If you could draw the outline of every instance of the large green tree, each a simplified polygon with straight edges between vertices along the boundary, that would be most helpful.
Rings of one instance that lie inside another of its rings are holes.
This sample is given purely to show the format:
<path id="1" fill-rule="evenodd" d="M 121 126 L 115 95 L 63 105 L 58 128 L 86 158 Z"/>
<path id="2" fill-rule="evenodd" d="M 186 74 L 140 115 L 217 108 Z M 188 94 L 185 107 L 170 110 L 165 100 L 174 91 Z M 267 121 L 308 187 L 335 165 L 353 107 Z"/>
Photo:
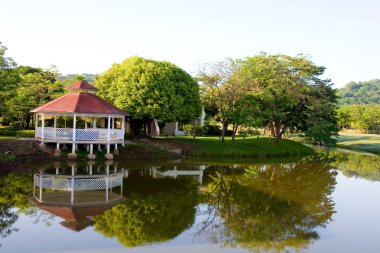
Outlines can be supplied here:
<path id="1" fill-rule="evenodd" d="M 11 118 L 13 117 L 20 121 L 20 127 L 25 128 L 29 127 L 32 116 L 31 110 L 54 99 L 58 96 L 63 94 L 63 87 L 59 82 L 55 82 L 58 75 L 57 71 L 54 69 L 43 70 L 43 69 L 26 66 L 20 66 L 16 68 L 16 70 L 19 76 L 19 80 L 17 84 L 13 89 L 9 89 L 4 93 L 6 98 L 5 106 L 6 104 L 6 115 Z"/>
<path id="2" fill-rule="evenodd" d="M 6 95 L 8 91 L 14 89 L 19 80 L 19 76 L 15 68 L 17 66 L 13 59 L 5 55 L 7 48 L 0 43 L 0 115 L 3 114 L 6 109 L 5 108 Z"/>
<path id="3" fill-rule="evenodd" d="M 199 116 L 201 111 L 201 107 L 198 83 L 186 72 L 173 64 L 165 61 L 158 61 L 150 60 L 139 57 L 130 57 L 119 64 L 115 64 L 106 71 L 100 74 L 95 80 L 95 85 L 99 90 L 99 95 L 132 115 L 134 119 L 142 121 L 145 125 L 155 119 L 165 122 L 180 120 L 190 120 Z M 138 128 L 140 133 L 145 134 L 141 130 L 141 124 Z"/>
<path id="4" fill-rule="evenodd" d="M 232 59 L 226 59 L 226 60 L 212 64 L 205 64 L 200 70 L 198 74 L 198 78 L 202 84 L 202 100 L 209 112 L 214 112 L 211 117 L 222 125 L 221 137 L 221 141 L 224 142 L 224 138 L 228 125 L 232 124 L 233 139 L 239 126 L 244 125 L 250 125 L 254 123 L 252 119 L 248 102 L 245 98 L 247 88 L 244 84 L 243 80 L 240 75 L 240 62 Z"/>
<path id="5" fill-rule="evenodd" d="M 380 104 L 352 104 L 350 105 L 343 105 L 339 107 L 337 111 L 338 115 L 339 127 L 342 128 L 352 129 L 367 132 L 371 131 L 374 133 L 380 129 Z"/>
<path id="6" fill-rule="evenodd" d="M 256 117 L 260 118 L 264 126 L 268 127 L 276 138 L 276 142 L 278 143 L 286 131 L 293 131 L 298 130 L 304 132 L 308 131 L 308 137 L 312 139 L 316 142 L 323 142 L 330 140 L 330 136 L 337 133 L 335 110 L 336 96 L 329 79 L 321 79 L 321 76 L 324 72 L 325 68 L 314 64 L 311 60 L 301 55 L 294 57 L 283 55 L 269 55 L 264 53 L 253 57 L 248 57 L 244 60 L 241 71 L 244 78 L 244 83 L 249 87 L 252 100 L 252 111 Z M 313 127 L 314 131 L 310 131 Z"/>

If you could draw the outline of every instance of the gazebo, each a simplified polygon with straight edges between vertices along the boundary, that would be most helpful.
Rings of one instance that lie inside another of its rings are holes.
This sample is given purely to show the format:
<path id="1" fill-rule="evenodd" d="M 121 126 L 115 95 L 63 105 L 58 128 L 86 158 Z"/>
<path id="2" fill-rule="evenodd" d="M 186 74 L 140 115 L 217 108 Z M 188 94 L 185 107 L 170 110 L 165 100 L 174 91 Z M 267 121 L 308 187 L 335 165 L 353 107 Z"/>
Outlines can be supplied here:
<path id="1" fill-rule="evenodd" d="M 126 199 L 123 196 L 123 187 L 124 169 L 118 169 L 116 164 L 111 161 L 106 161 L 104 166 L 97 166 L 93 169 L 94 161 L 88 161 L 86 171 L 76 171 L 80 168 L 72 161 L 68 163 L 71 169 L 58 163 L 54 163 L 54 168 L 42 169 L 34 174 L 33 193 L 33 197 L 28 198 L 30 202 L 41 209 L 64 219 L 60 224 L 75 231 L 79 231 L 92 224 L 92 217 L 101 213 Z M 113 169 L 109 168 L 112 164 Z"/>
<path id="2" fill-rule="evenodd" d="M 110 145 L 114 145 L 116 152 L 118 144 L 124 144 L 125 122 L 125 116 L 129 116 L 128 114 L 95 95 L 97 89 L 85 81 L 79 81 L 64 88 L 70 92 L 54 100 L 31 111 L 35 113 L 36 117 L 35 123 L 36 139 L 40 140 L 43 147 L 47 143 L 56 143 L 56 147 L 55 154 L 61 155 L 60 144 L 72 144 L 72 151 L 67 157 L 75 159 L 77 156 L 75 152 L 78 144 L 85 144 L 89 152 L 88 159 L 94 159 L 93 148 L 93 144 L 98 144 L 99 149 L 101 144 L 106 146 L 107 150 L 106 159 L 113 159 L 113 154 L 110 153 Z"/>

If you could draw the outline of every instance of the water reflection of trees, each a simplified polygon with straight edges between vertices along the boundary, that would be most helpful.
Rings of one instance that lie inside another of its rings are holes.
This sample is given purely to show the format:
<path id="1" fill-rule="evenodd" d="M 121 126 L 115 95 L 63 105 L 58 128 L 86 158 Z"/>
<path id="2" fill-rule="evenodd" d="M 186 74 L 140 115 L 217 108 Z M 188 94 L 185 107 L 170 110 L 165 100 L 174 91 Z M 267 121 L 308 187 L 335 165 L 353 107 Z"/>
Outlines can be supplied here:
<path id="1" fill-rule="evenodd" d="M 380 156 L 349 152 L 334 152 L 333 150 L 332 154 L 336 159 L 336 165 L 343 174 L 348 177 L 358 177 L 373 181 L 380 181 Z"/>
<path id="2" fill-rule="evenodd" d="M 18 218 L 20 213 L 28 215 L 34 218 L 36 222 L 43 222 L 48 225 L 50 225 L 53 217 L 47 213 L 41 211 L 37 208 L 32 206 L 28 199 L 32 195 L 33 185 L 33 171 L 22 171 L 18 172 L 11 172 L 0 176 L 0 236 L 3 238 L 20 229 L 13 227 Z"/>
<path id="3" fill-rule="evenodd" d="M 206 200 L 208 204 L 206 214 L 208 215 L 205 221 L 199 229 L 198 235 L 207 235 L 212 240 L 230 246 L 239 246 L 248 248 L 254 251 L 280 251 L 290 247 L 294 249 L 301 249 L 305 247 L 314 239 L 319 237 L 316 229 L 327 224 L 334 213 L 334 204 L 330 196 L 334 189 L 336 172 L 332 167 L 329 162 L 320 157 L 316 160 L 305 159 L 297 163 L 260 165 L 249 166 L 242 174 L 229 174 L 217 173 L 212 177 L 212 181 L 206 189 Z"/>
<path id="4" fill-rule="evenodd" d="M 156 179 L 152 177 L 148 171 L 140 170 L 130 171 L 128 177 L 124 179 L 124 195 L 128 197 L 125 202 L 117 205 L 94 218 L 96 231 L 97 231 L 108 237 L 116 237 L 119 242 L 129 247 L 143 245 L 151 243 L 167 241 L 174 238 L 193 224 L 196 212 L 197 198 L 197 193 L 191 180 L 180 178 L 176 179 L 170 178 L 162 178 Z"/>
<path id="5" fill-rule="evenodd" d="M 13 232 L 18 230 L 17 228 L 13 227 L 13 224 L 17 221 L 18 217 L 18 215 L 12 210 L 11 206 L 10 206 L 6 204 L 0 203 L 0 238 L 4 238 L 8 236 Z"/>

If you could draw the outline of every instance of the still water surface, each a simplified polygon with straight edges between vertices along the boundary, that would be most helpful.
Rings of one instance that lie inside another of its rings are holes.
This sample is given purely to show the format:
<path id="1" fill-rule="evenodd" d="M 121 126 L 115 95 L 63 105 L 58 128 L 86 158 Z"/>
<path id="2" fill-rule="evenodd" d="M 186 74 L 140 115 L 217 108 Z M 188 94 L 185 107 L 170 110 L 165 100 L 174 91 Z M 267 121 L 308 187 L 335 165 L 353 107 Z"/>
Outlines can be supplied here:
<path id="1" fill-rule="evenodd" d="M 175 161 L 149 164 L 140 162 L 96 164 L 54 163 L 41 166 L 27 164 L 25 171 L 8 173 L 0 176 L 0 234 L 0 252 L 183 252 L 380 252 L 380 157 L 375 155 L 338 151 L 332 151 L 328 156 L 321 154 L 304 158 L 277 160 L 260 160 Z"/>

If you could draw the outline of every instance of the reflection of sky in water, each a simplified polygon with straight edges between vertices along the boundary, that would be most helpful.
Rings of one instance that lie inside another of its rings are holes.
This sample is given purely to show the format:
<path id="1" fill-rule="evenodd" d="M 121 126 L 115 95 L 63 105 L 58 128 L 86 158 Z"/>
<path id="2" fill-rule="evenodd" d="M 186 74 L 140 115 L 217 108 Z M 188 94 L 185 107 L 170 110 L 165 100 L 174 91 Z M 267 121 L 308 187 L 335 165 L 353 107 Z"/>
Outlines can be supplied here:
<path id="1" fill-rule="evenodd" d="M 26 252 L 30 253 L 37 252 L 100 252 L 179 252 L 183 253 L 192 252 L 250 252 L 246 249 L 225 247 L 221 250 L 220 245 L 210 242 L 206 235 L 196 235 L 199 228 L 206 217 L 204 213 L 207 205 L 199 204 L 197 208 L 197 215 L 194 223 L 190 228 L 183 231 L 175 238 L 165 242 L 127 249 L 114 238 L 107 238 L 95 231 L 93 225 L 79 232 L 74 232 L 60 225 L 62 219 L 56 216 L 49 227 L 43 222 L 34 222 L 37 218 L 20 214 L 14 226 L 21 229 L 4 239 L 0 239 L 1 245 L 0 252 Z M 316 228 L 320 238 L 316 240 L 312 240 L 305 251 L 310 252 L 379 252 L 380 226 L 380 217 L 379 213 L 380 207 L 380 182 L 369 181 L 365 179 L 353 177 L 349 178 L 339 172 L 336 179 L 335 190 L 331 196 L 335 205 L 336 214 L 332 215 L 333 221 L 329 222 L 325 228 Z"/>

